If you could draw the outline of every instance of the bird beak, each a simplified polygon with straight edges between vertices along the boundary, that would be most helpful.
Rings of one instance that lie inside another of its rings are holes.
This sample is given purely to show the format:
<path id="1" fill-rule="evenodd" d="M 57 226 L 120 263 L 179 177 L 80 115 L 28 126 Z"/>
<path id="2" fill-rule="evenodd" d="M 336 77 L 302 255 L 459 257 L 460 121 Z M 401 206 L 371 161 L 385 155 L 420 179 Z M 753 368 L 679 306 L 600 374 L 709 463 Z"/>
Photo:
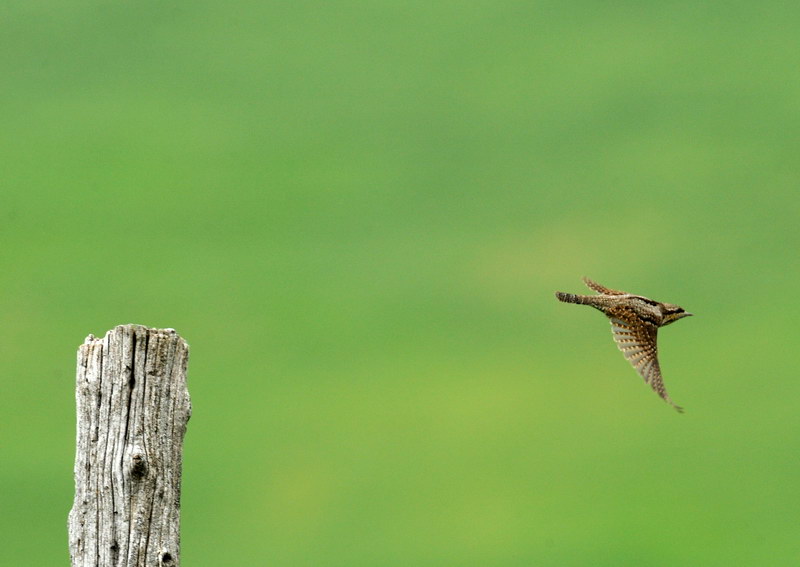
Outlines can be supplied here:
<path id="1" fill-rule="evenodd" d="M 695 314 L 686 312 L 684 315 L 685 316 L 692 316 Z"/>

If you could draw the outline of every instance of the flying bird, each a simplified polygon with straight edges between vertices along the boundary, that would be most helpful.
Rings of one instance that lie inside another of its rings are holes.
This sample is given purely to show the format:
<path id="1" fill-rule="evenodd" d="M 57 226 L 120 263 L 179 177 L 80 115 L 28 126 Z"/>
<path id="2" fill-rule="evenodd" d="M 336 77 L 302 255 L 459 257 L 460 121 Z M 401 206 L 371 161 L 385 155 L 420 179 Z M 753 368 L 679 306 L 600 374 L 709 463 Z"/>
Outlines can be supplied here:
<path id="1" fill-rule="evenodd" d="M 610 320 L 614 339 L 618 347 L 631 364 L 656 393 L 679 412 L 684 412 L 682 408 L 673 402 L 665 389 L 657 356 L 657 332 L 659 328 L 692 314 L 677 305 L 659 302 L 645 297 L 607 288 L 587 278 L 582 278 L 587 286 L 598 293 L 597 295 L 579 295 L 561 292 L 556 292 L 556 298 L 562 302 L 589 305 L 603 312 Z"/>

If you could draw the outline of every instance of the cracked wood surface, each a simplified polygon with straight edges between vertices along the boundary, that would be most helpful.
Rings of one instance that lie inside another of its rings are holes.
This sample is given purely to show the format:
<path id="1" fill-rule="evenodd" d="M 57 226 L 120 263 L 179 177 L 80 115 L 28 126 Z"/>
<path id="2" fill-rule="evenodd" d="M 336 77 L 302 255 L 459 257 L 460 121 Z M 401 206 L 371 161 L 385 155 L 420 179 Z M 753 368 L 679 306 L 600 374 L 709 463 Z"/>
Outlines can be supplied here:
<path id="1" fill-rule="evenodd" d="M 75 467 L 75 499 L 68 519 L 70 555 L 73 567 L 127 567 L 178 566 L 180 562 L 180 494 L 183 442 L 191 407 L 186 381 L 188 345 L 173 329 L 153 329 L 138 325 L 123 325 L 112 329 L 101 340 L 90 334 L 78 351 L 76 386 L 77 416 L 77 441 Z"/>

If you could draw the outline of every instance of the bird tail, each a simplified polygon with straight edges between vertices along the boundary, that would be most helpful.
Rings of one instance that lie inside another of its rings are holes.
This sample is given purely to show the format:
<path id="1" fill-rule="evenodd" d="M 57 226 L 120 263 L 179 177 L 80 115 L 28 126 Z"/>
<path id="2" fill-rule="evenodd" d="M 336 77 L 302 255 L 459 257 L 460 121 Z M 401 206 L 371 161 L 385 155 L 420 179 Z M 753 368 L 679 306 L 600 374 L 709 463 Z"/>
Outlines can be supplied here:
<path id="1" fill-rule="evenodd" d="M 558 300 L 562 302 L 580 304 L 589 304 L 588 297 L 586 296 L 556 291 L 555 295 Z"/>

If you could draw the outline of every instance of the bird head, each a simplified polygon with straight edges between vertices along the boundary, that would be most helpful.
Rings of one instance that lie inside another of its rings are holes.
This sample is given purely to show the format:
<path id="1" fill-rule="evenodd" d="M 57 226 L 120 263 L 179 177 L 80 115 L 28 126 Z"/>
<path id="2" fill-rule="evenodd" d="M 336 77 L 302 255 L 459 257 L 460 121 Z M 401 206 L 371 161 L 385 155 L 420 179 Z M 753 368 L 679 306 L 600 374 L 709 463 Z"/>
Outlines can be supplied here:
<path id="1" fill-rule="evenodd" d="M 686 312 L 681 306 L 665 303 L 662 306 L 662 310 L 663 320 L 661 326 L 663 326 L 674 322 L 682 318 L 693 315 L 692 313 Z"/>

